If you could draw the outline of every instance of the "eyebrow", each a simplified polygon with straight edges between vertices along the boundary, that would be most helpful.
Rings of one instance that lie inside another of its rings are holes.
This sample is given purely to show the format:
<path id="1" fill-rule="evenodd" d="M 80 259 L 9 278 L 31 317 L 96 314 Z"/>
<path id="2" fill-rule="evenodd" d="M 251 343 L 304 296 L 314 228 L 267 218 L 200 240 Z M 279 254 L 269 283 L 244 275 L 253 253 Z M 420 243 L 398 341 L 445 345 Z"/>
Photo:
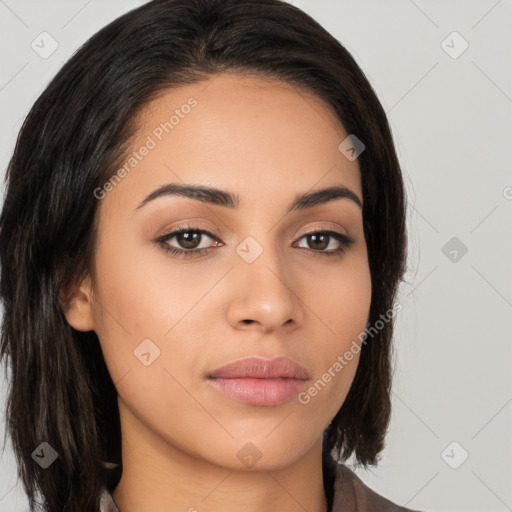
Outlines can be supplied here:
<path id="1" fill-rule="evenodd" d="M 237 209 L 240 203 L 239 196 L 224 190 L 206 186 L 170 183 L 160 187 L 149 194 L 135 209 L 136 210 L 141 208 L 148 203 L 160 197 L 167 196 L 180 195 L 206 203 L 217 205 L 233 209 Z M 288 213 L 327 203 L 334 200 L 343 199 L 349 199 L 362 208 L 362 203 L 358 196 L 351 190 L 344 186 L 338 185 L 311 192 L 306 193 L 296 196 L 292 202 L 288 205 L 286 212 Z"/>

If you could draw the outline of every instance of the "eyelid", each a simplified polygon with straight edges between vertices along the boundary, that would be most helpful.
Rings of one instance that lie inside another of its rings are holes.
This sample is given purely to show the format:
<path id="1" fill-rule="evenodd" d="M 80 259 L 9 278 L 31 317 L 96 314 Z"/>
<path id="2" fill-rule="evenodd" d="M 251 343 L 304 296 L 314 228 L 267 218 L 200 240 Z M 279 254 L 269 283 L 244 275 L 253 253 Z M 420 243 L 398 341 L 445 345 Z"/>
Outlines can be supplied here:
<path id="1" fill-rule="evenodd" d="M 194 219 L 190 221 L 186 221 L 176 226 L 167 229 L 157 236 L 156 239 L 161 239 L 171 234 L 178 235 L 180 231 L 184 230 L 200 232 L 205 234 L 213 238 L 219 238 L 222 236 L 214 233 L 215 229 L 208 229 L 192 224 L 196 222 Z M 318 233 L 319 232 L 334 231 L 342 235 L 348 239 L 351 239 L 350 235 L 343 231 L 347 231 L 344 228 L 342 231 L 340 225 L 331 221 L 331 226 L 334 224 L 336 227 L 324 227 L 314 226 L 301 233 L 302 228 L 296 231 L 290 239 L 292 241 L 298 237 L 301 238 L 310 234 Z M 328 221 L 322 221 L 325 222 L 330 222 Z"/>
<path id="2" fill-rule="evenodd" d="M 192 225 L 192 223 L 185 222 L 185 223 L 180 224 L 167 229 L 157 236 L 157 238 L 162 238 L 168 235 L 173 234 L 175 235 L 182 231 L 186 231 L 201 232 L 213 237 L 219 237 L 220 235 L 214 234 L 211 230 L 197 226 Z"/>
<path id="3" fill-rule="evenodd" d="M 349 237 L 349 236 L 345 229 L 341 227 L 341 225 L 331 222 L 330 222 L 328 226 L 315 226 L 308 228 L 305 232 L 297 231 L 293 238 L 296 238 L 301 233 L 300 237 L 310 234 L 319 232 L 332 231 L 338 232 L 340 234 Z M 327 220 L 322 222 L 328 222 Z"/>

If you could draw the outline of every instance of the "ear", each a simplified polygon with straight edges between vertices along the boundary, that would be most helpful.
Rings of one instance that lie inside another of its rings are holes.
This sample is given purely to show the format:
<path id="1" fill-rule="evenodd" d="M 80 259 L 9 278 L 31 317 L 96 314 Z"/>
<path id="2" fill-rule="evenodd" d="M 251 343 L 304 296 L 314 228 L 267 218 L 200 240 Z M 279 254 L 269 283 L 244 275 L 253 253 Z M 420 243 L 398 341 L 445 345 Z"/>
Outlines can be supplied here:
<path id="1" fill-rule="evenodd" d="M 91 282 L 90 276 L 88 275 L 80 282 L 73 285 L 67 290 L 62 290 L 59 296 L 59 300 L 68 323 L 76 330 L 87 332 L 94 329 L 93 315 L 92 314 L 93 310 L 92 306 L 93 298 Z"/>

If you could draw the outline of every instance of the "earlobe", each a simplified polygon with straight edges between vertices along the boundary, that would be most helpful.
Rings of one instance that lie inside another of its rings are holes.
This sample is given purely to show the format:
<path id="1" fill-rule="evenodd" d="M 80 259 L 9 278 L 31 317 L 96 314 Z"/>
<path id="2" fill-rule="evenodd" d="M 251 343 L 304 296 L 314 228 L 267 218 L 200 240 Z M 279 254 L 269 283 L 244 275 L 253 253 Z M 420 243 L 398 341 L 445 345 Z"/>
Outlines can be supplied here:
<path id="1" fill-rule="evenodd" d="M 93 300 L 91 282 L 89 275 L 79 283 L 75 284 L 67 290 L 63 291 L 59 294 L 59 301 L 67 321 L 74 329 L 86 332 L 94 329 L 94 324 L 92 312 L 92 302 Z"/>

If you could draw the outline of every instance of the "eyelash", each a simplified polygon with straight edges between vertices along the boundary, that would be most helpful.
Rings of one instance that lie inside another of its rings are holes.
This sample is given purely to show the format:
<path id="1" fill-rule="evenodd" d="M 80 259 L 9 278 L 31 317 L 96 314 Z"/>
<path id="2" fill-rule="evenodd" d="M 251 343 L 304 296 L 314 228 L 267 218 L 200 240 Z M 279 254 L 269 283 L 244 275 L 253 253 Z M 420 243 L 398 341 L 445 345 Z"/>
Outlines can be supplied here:
<path id="1" fill-rule="evenodd" d="M 194 233 L 205 234 L 211 238 L 216 239 L 215 235 L 206 230 L 201 229 L 197 227 L 187 225 L 181 226 L 175 230 L 165 234 L 154 241 L 156 246 L 161 248 L 166 252 L 178 257 L 183 258 L 197 257 L 205 253 L 210 251 L 212 247 L 197 249 L 180 249 L 169 246 L 166 242 L 178 235 L 184 233 Z M 340 256 L 348 250 L 354 242 L 352 238 L 333 230 L 319 230 L 306 233 L 299 238 L 299 240 L 307 236 L 320 234 L 327 235 L 337 240 L 341 245 L 338 249 L 329 251 L 316 250 L 312 249 L 302 248 L 312 252 L 312 256 Z"/>

